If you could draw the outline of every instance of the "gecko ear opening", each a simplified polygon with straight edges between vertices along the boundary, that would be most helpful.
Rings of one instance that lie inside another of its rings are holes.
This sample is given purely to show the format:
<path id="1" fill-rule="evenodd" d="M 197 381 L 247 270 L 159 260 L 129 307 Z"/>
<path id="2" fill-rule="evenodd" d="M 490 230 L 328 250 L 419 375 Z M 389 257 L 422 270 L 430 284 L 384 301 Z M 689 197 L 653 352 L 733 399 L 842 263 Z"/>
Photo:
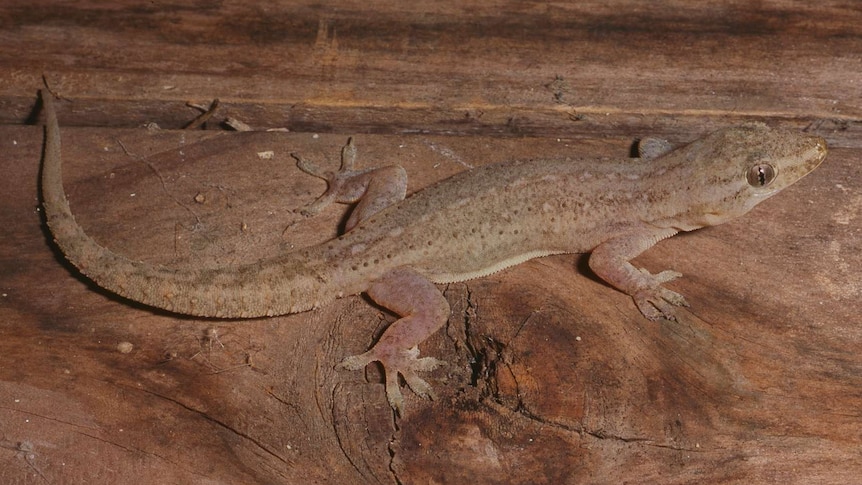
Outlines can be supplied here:
<path id="1" fill-rule="evenodd" d="M 750 167 L 746 175 L 749 185 L 756 188 L 762 188 L 767 186 L 773 182 L 777 175 L 777 171 L 774 166 L 766 163 L 760 163 Z"/>

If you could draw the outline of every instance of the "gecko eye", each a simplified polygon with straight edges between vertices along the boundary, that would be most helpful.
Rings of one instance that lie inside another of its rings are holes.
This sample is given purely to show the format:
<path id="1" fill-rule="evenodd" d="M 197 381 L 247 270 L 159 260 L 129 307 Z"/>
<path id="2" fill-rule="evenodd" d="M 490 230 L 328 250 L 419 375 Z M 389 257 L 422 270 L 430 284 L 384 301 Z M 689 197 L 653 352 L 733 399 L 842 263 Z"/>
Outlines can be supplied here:
<path id="1" fill-rule="evenodd" d="M 752 187 L 761 188 L 770 184 L 776 178 L 776 169 L 771 165 L 762 163 L 752 166 L 747 173 L 747 181 Z"/>

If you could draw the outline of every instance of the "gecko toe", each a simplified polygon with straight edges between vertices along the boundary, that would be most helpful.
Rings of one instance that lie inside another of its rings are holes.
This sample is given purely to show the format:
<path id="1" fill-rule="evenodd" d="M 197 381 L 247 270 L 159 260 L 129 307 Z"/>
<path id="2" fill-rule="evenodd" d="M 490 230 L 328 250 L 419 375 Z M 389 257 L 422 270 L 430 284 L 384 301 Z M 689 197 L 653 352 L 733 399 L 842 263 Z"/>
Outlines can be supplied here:
<path id="1" fill-rule="evenodd" d="M 682 273 L 675 271 L 670 270 L 666 270 L 654 275 L 656 283 L 666 283 L 674 280 L 683 276 Z"/>
<path id="2" fill-rule="evenodd" d="M 399 416 L 403 416 L 404 402 L 403 395 L 401 392 L 398 380 L 397 373 L 391 373 L 386 371 L 385 393 L 390 406 Z"/>
<path id="3" fill-rule="evenodd" d="M 426 381 L 414 373 L 409 371 L 402 374 L 407 384 L 412 391 L 421 397 L 426 399 L 435 400 L 436 396 L 431 385 Z"/>
<path id="4" fill-rule="evenodd" d="M 672 305 L 683 307 L 688 307 L 690 306 L 684 297 L 680 294 L 667 289 L 661 288 L 661 298 L 666 301 Z"/>
<path id="5" fill-rule="evenodd" d="M 356 371 L 362 369 L 370 363 L 377 360 L 370 352 L 367 352 L 362 354 L 346 357 L 335 367 L 340 369 Z"/>
<path id="6" fill-rule="evenodd" d="M 666 315 L 656 307 L 652 300 L 644 298 L 644 299 L 635 298 L 635 302 L 638 309 L 646 319 L 653 321 L 656 321 L 666 317 Z"/>

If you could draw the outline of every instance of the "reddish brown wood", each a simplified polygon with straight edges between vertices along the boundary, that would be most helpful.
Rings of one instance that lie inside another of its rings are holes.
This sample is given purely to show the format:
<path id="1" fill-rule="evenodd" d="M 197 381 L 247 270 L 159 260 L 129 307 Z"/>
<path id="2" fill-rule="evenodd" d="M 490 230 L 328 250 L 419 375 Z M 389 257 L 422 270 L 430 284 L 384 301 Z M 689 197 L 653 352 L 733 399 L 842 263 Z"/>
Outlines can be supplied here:
<path id="1" fill-rule="evenodd" d="M 697 6 L 689 2 L 577 2 L 572 5 L 529 2 L 336 3 L 317 4 L 209 3 L 190 8 L 156 4 L 133 9 L 114 3 L 5 2 L 0 9 L 0 119 L 9 124 L 34 119 L 35 94 L 43 71 L 67 101 L 60 104 L 67 189 L 78 220 L 98 241 L 127 256 L 170 265 L 224 265 L 261 258 L 332 237 L 342 214 L 337 208 L 305 221 L 295 211 L 323 190 L 323 183 L 295 170 L 290 151 L 333 164 L 347 133 L 356 133 L 362 166 L 400 163 L 409 171 L 411 192 L 472 165 L 535 156 L 624 156 L 634 137 L 657 132 L 680 142 L 729 122 L 754 118 L 824 134 L 834 150 L 815 173 L 737 222 L 666 240 L 637 260 L 652 271 L 673 268 L 686 276 L 671 285 L 693 304 L 678 323 L 647 323 L 627 297 L 592 278 L 581 256 L 545 258 L 481 280 L 442 287 L 453 309 L 449 323 L 422 350 L 451 364 L 431 376 L 440 399 L 428 403 L 408 394 L 407 415 L 394 420 L 373 367 L 366 374 L 334 370 L 342 357 L 364 350 L 392 318 L 360 297 L 349 297 L 313 313 L 249 321 L 199 320 L 153 311 L 107 294 L 82 278 L 55 252 L 37 209 L 41 129 L 0 126 L 0 202 L 0 483 L 689 483 L 852 483 L 862 473 L 860 421 L 862 374 L 860 212 L 860 13 L 837 2 L 805 7 L 796 2 Z M 180 127 L 201 113 L 184 103 L 217 99 L 222 101 L 214 120 L 233 115 L 253 126 L 340 133 L 315 137 L 308 133 L 224 133 L 217 131 L 147 131 L 140 124 Z"/>
<path id="2" fill-rule="evenodd" d="M 814 123 L 842 144 L 857 146 L 860 135 L 859 37 L 862 13 L 838 0 L 807 6 L 785 0 L 762 4 L 693 4 L 684 0 L 649 2 L 437 2 L 406 7 L 400 2 L 261 2 L 140 5 L 134 2 L 63 2 L 10 0 L 0 10 L 0 21 L 5 27 L 0 65 L 0 121 L 7 123 L 29 119 L 32 97 L 44 74 L 58 93 L 79 101 L 62 114 L 69 125 L 129 127 L 156 120 L 165 128 L 182 128 L 197 112 L 185 106 L 186 101 L 222 100 L 223 113 L 262 127 L 284 126 L 296 131 L 355 133 L 439 133 L 554 136 L 649 132 L 676 135 L 731 121 L 762 117 L 802 126 Z"/>

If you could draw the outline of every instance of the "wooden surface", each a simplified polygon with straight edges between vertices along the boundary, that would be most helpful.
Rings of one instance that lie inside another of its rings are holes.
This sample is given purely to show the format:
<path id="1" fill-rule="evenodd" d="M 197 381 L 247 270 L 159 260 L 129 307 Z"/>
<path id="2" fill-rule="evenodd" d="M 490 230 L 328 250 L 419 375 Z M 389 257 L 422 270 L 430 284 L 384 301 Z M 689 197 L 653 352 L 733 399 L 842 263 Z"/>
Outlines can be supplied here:
<path id="1" fill-rule="evenodd" d="M 0 159 L 4 171 L 0 191 L 0 483 L 287 483 L 531 483 L 851 483 L 862 476 L 862 293 L 860 240 L 862 128 L 862 11 L 845 2 L 714 2 L 700 7 L 691 2 L 431 2 L 412 7 L 400 2 L 255 3 L 10 2 L 0 7 Z M 833 149 L 821 169 L 738 221 L 664 241 L 636 261 L 652 271 L 673 268 L 686 276 L 671 285 L 693 304 L 676 322 L 646 322 L 628 297 L 595 280 L 581 256 L 543 258 L 483 279 L 441 287 L 453 308 L 450 320 L 421 350 L 450 363 L 430 377 L 440 398 L 432 403 L 408 394 L 406 416 L 393 418 L 374 367 L 364 373 L 334 370 L 335 363 L 368 347 L 392 317 L 361 297 L 346 298 L 316 312 L 247 322 L 193 319 L 150 310 L 107 294 L 81 277 L 56 253 L 38 210 L 37 176 L 43 134 L 37 122 L 35 95 L 43 74 L 61 96 L 66 188 L 79 221 L 93 237 L 122 255 L 175 266 L 235 264 L 324 240 L 335 234 L 342 207 L 305 221 L 294 211 L 323 191 L 323 183 L 296 170 L 290 151 L 333 164 L 347 134 L 355 134 L 362 166 L 400 162 L 410 174 L 410 192 L 463 169 L 497 161 L 538 156 L 626 156 L 634 138 L 656 133 L 680 143 L 719 126 L 752 118 L 825 135 Z M 217 97 L 222 103 L 206 130 L 176 131 L 200 113 L 185 102 L 207 103 Z M 218 129 L 228 115 L 258 128 L 284 127 L 291 133 L 230 133 Z M 150 122 L 167 130 L 143 129 Z"/>

